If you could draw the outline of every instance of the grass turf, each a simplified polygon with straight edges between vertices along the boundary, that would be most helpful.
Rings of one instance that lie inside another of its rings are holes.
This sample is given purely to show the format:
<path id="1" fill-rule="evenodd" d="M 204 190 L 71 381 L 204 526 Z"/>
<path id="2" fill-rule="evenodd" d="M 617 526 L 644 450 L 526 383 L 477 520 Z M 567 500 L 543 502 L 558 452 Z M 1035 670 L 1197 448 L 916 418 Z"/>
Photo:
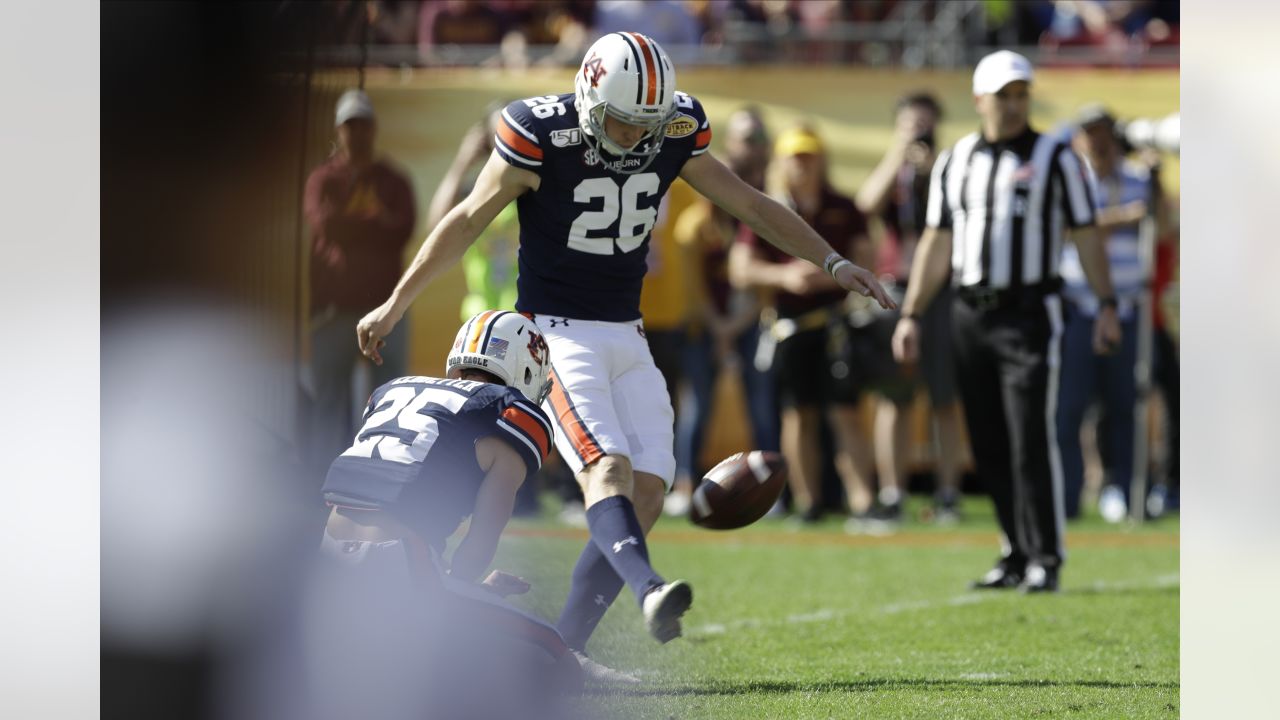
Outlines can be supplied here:
<path id="1" fill-rule="evenodd" d="M 990 567 L 998 548 L 989 502 L 971 497 L 964 505 L 965 521 L 945 529 L 910 520 L 890 537 L 848 536 L 835 518 L 802 530 L 772 519 L 728 533 L 701 530 L 679 520 L 662 519 L 650 538 L 650 549 L 660 572 L 691 581 L 696 600 L 685 620 L 685 637 L 661 647 L 648 638 L 627 590 L 600 624 L 589 648 L 596 659 L 646 678 L 639 688 L 589 691 L 580 704 L 586 715 L 616 718 L 1019 718 L 1176 718 L 1179 707 L 1178 616 L 1179 612 L 1178 523 L 1175 517 L 1136 527 L 1111 527 L 1092 516 L 1070 526 L 1062 592 L 1052 596 L 1022 596 L 1014 592 L 968 592 L 967 583 Z M 559 613 L 574 560 L 587 535 L 549 520 L 513 522 L 495 566 L 522 572 L 536 588 L 519 602 L 552 619 Z M 908 516 L 915 517 L 923 501 L 914 498 Z"/>

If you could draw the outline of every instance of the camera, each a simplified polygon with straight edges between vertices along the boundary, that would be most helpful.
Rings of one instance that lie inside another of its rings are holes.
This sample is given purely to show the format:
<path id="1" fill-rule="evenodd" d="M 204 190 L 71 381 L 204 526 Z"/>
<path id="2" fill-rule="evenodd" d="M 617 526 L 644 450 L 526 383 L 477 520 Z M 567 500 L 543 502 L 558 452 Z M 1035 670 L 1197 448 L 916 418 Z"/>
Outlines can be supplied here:
<path id="1" fill-rule="evenodd" d="M 1160 119 L 1138 118 L 1115 122 L 1114 131 L 1117 139 L 1126 151 L 1151 149 L 1179 156 L 1180 144 L 1180 115 L 1175 113 Z"/>

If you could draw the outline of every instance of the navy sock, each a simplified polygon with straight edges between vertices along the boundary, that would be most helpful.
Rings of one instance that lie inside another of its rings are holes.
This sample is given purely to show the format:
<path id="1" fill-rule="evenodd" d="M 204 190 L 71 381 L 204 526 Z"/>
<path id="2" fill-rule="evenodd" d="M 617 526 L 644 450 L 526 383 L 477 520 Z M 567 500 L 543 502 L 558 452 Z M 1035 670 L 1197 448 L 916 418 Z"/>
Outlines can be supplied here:
<path id="1" fill-rule="evenodd" d="M 592 505 L 586 512 L 591 538 L 617 574 L 633 590 L 638 604 L 642 604 L 643 597 L 651 588 L 665 582 L 650 566 L 645 538 L 631 501 L 625 496 L 618 495 L 605 498 Z"/>
<path id="2" fill-rule="evenodd" d="M 593 541 L 588 540 L 574 568 L 568 597 L 556 626 L 567 644 L 572 648 L 582 651 L 596 627 L 625 584 Z"/>

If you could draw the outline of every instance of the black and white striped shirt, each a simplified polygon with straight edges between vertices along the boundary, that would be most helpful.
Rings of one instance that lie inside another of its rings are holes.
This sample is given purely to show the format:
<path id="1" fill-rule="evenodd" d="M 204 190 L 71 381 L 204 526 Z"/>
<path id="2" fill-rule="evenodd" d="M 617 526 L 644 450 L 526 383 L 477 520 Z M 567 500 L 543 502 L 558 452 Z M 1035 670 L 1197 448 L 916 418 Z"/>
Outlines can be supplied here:
<path id="1" fill-rule="evenodd" d="M 1095 183 L 1091 170 L 1063 139 L 1027 130 L 1016 138 L 989 144 L 978 131 L 965 137 L 938 156 L 931 178 L 926 219 L 928 227 L 952 230 L 952 276 L 954 285 L 1014 288 L 1057 281 L 1065 226 L 1080 227 L 1095 223 Z"/>

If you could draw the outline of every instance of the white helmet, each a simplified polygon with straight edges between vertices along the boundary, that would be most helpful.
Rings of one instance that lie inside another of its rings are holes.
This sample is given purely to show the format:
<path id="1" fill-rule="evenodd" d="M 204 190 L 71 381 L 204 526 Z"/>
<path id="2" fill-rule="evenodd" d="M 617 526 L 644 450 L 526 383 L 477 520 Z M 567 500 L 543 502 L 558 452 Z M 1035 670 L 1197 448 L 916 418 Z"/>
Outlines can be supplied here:
<path id="1" fill-rule="evenodd" d="M 675 99 L 675 71 L 667 55 L 653 39 L 635 32 L 615 32 L 601 37 L 589 49 L 575 78 L 575 93 L 580 125 L 589 145 L 599 154 L 605 151 L 621 160 L 640 158 L 644 162 L 635 167 L 628 167 L 626 162 L 616 163 L 620 172 L 633 173 L 644 171 L 660 151 L 667 126 L 677 115 Z M 624 122 L 649 128 L 634 148 L 626 148 L 609 139 L 604 130 L 604 118 L 606 114 Z"/>
<path id="2" fill-rule="evenodd" d="M 507 386 L 516 389 L 535 404 L 541 404 L 550 388 L 550 364 L 548 348 L 542 335 L 532 321 L 517 312 L 489 310 L 479 313 L 464 323 L 458 332 L 446 362 L 446 375 L 456 369 L 475 369 L 490 373 L 498 378 Z"/>

